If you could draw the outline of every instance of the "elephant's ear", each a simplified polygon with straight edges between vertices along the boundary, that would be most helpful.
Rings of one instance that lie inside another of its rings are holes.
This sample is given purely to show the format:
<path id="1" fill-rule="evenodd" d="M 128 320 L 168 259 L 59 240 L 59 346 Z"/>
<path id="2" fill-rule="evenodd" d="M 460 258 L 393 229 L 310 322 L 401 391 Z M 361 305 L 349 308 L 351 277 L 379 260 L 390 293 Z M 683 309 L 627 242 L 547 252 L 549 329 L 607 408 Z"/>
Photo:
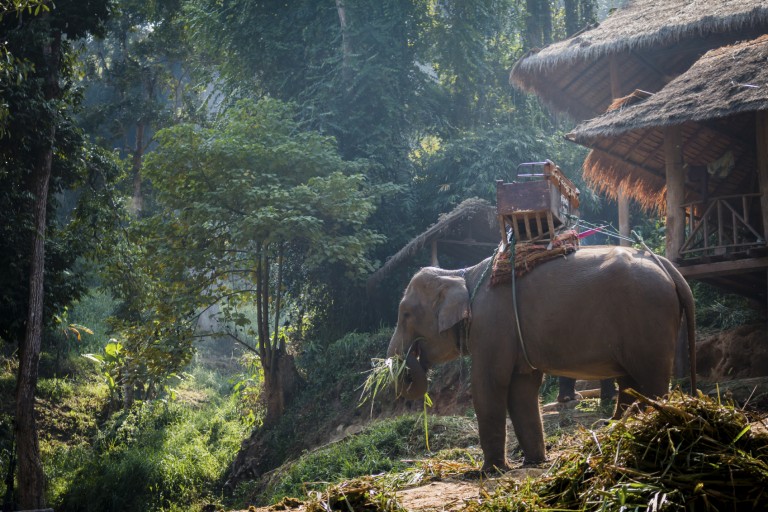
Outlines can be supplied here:
<path id="1" fill-rule="evenodd" d="M 450 277 L 446 276 L 441 278 L 441 284 L 437 308 L 438 314 L 438 323 L 439 331 L 443 332 L 451 328 L 459 322 L 470 319 L 471 315 L 469 293 L 467 289 L 465 280 L 458 277 Z"/>

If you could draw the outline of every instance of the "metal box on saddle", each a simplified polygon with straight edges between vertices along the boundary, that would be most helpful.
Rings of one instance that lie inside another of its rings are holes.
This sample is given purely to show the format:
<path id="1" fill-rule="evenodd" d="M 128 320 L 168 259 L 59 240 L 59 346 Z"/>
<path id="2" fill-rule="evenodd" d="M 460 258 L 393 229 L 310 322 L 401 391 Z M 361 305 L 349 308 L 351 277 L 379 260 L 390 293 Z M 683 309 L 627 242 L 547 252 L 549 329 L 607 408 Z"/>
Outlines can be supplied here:
<path id="1" fill-rule="evenodd" d="M 523 163 L 518 166 L 515 181 L 506 184 L 503 180 L 496 180 L 497 204 L 497 211 L 502 241 L 502 252 L 508 248 L 508 232 L 510 228 L 516 242 L 552 242 L 558 231 L 569 224 L 569 216 L 578 217 L 579 190 L 551 160 L 541 162 Z M 529 168 L 532 172 L 541 168 L 541 172 L 519 173 L 522 168 Z M 525 181 L 516 181 L 521 178 Z"/>

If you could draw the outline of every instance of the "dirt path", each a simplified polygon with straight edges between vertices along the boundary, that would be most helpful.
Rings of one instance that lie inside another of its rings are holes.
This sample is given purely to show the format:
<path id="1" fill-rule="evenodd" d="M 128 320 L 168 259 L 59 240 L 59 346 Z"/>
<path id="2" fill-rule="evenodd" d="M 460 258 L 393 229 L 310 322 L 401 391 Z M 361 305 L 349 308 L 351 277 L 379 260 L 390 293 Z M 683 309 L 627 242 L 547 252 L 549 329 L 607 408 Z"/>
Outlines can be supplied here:
<path id="1" fill-rule="evenodd" d="M 491 494 L 499 483 L 539 476 L 547 470 L 544 468 L 523 468 L 512 470 L 497 478 L 478 480 L 464 480 L 451 478 L 440 481 L 433 481 L 426 484 L 397 491 L 394 496 L 398 504 L 410 512 L 451 512 L 461 510 L 468 502 L 481 500 L 485 494 Z M 235 511 L 233 512 L 273 512 L 277 510 L 286 510 L 298 512 L 305 511 L 304 503 L 295 502 L 296 508 L 273 506 L 256 508 L 252 507 L 247 510 Z"/>

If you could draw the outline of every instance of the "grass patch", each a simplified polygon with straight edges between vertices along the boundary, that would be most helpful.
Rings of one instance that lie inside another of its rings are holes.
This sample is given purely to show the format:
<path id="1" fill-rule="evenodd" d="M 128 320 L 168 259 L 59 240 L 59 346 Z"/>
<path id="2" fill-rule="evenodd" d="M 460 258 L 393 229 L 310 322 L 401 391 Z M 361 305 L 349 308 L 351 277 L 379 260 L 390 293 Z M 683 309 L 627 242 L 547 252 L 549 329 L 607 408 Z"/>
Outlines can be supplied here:
<path id="1" fill-rule="evenodd" d="M 272 476 L 271 481 L 263 500 L 273 504 L 287 497 L 305 497 L 312 491 L 321 491 L 329 485 L 367 475 L 405 471 L 413 462 L 413 458 L 427 457 L 422 417 L 418 415 L 408 415 L 376 422 L 359 434 L 304 455 L 294 462 L 281 467 Z M 435 450 L 456 450 L 479 443 L 471 421 L 462 417 L 429 417 L 431 446 Z M 467 451 L 461 456 L 471 458 Z M 459 452 L 453 452 L 457 457 Z"/>
<path id="2" fill-rule="evenodd" d="M 94 448 L 89 453 L 81 447 L 74 447 L 64 455 L 72 460 L 75 471 L 62 478 L 56 510 L 88 511 L 119 510 L 123 511 L 164 510 L 175 507 L 193 510 L 209 502 L 217 502 L 216 490 L 246 432 L 233 399 L 193 409 L 186 404 L 155 402 L 141 404 L 128 412 L 115 415 L 99 433 Z"/>

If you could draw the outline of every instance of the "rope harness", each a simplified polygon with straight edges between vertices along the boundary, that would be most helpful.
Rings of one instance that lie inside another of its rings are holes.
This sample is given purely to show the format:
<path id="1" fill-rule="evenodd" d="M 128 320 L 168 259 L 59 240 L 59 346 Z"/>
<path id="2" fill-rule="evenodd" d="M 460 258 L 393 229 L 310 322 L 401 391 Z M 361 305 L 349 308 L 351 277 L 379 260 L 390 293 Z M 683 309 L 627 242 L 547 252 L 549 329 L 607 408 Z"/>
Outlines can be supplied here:
<path id="1" fill-rule="evenodd" d="M 527 353 L 520 325 L 516 289 L 516 281 L 514 269 L 511 273 L 511 285 L 514 315 L 518 337 L 523 355 L 526 362 L 533 370 L 537 369 L 531 362 Z M 497 246 L 484 269 L 478 281 L 473 288 L 470 294 L 470 309 L 474 300 L 476 293 L 488 275 L 492 267 L 499 250 Z M 471 321 L 465 321 L 463 330 L 464 340 L 464 345 L 467 349 L 468 354 L 468 343 L 470 335 L 471 325 Z M 510 256 L 511 261 L 515 262 L 515 247 L 514 238 L 511 234 L 512 237 L 509 244 Z M 466 269 L 462 269 L 460 274 L 463 279 Z M 461 347 L 462 341 L 460 336 L 459 345 L 462 353 Z"/>

